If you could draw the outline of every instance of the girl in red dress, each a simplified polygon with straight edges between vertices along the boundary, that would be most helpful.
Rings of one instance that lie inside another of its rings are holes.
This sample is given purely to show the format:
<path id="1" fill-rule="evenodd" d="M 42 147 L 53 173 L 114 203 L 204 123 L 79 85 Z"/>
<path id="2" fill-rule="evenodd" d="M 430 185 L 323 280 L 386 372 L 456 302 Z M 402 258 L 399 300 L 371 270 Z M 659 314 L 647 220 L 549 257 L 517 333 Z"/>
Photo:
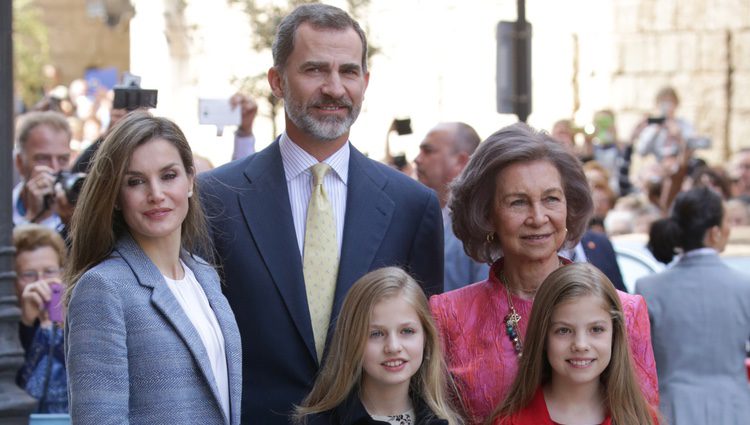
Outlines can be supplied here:
<path id="1" fill-rule="evenodd" d="M 616 291 L 609 279 L 595 267 L 585 263 L 577 263 L 562 267 L 550 274 L 537 293 L 530 317 L 520 369 L 504 402 L 499 405 L 488 421 L 494 425 L 615 424 L 657 425 L 658 414 L 647 403 L 636 379 L 628 346 L 622 307 Z"/>

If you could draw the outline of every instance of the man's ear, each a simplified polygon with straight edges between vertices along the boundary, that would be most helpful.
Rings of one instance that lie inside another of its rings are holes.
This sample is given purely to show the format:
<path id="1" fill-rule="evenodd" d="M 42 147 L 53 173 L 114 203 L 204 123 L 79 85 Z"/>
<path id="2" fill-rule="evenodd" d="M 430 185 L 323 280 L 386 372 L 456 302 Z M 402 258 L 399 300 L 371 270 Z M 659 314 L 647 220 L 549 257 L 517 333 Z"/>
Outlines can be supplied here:
<path id="1" fill-rule="evenodd" d="M 705 235 L 703 242 L 705 246 L 709 247 L 713 247 L 721 238 L 721 230 L 720 226 L 716 225 L 708 229 Z"/>
<path id="2" fill-rule="evenodd" d="M 470 158 L 469 154 L 465 152 L 459 152 L 457 155 L 457 162 L 460 166 L 460 169 L 463 170 L 463 169 L 467 164 Z"/>
<path id="3" fill-rule="evenodd" d="M 268 81 L 273 94 L 276 98 L 283 99 L 283 77 L 280 71 L 275 67 L 270 67 L 267 74 Z"/>

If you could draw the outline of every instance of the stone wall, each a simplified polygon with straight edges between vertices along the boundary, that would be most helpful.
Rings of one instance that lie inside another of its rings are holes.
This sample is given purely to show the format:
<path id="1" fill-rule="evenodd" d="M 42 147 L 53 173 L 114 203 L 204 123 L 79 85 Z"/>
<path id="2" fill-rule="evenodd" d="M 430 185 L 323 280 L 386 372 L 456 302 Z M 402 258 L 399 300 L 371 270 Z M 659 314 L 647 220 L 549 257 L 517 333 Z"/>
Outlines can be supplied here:
<path id="1" fill-rule="evenodd" d="M 667 0 L 614 0 L 614 14 L 615 65 L 611 77 L 615 106 L 624 128 L 628 128 L 653 108 L 655 94 L 662 85 L 672 85 L 678 92 L 681 102 L 678 113 L 693 122 L 698 132 L 713 138 L 714 148 L 702 155 L 713 162 L 721 162 L 740 147 L 750 147 L 750 99 L 746 94 L 750 92 L 750 2 L 743 0 L 693 0 L 689 1 Z"/>
<path id="2" fill-rule="evenodd" d="M 101 18 L 90 17 L 87 11 L 87 0 L 34 0 L 40 11 L 41 18 L 47 27 L 49 41 L 51 61 L 58 69 L 61 84 L 68 84 L 74 79 L 82 77 L 87 68 L 115 67 L 121 72 L 129 69 L 130 59 L 130 42 L 129 19 L 127 15 L 117 25 L 107 26 Z"/>

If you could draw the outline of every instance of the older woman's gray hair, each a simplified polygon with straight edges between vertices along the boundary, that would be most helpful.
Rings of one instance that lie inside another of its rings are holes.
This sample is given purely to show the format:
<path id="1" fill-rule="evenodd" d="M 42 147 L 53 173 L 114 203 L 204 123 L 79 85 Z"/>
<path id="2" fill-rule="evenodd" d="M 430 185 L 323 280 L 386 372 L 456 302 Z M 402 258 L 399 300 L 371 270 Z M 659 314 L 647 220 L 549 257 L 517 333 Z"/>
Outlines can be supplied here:
<path id="1" fill-rule="evenodd" d="M 480 144 L 461 174 L 451 185 L 451 197 L 449 203 L 455 235 L 463 242 L 465 252 L 477 262 L 491 263 L 503 254 L 497 238 L 488 238 L 488 234 L 494 234 L 495 230 L 492 219 L 495 196 L 497 191 L 496 178 L 501 171 L 512 164 L 530 162 L 540 160 L 548 161 L 555 166 L 560 174 L 567 205 L 567 214 L 566 223 L 567 231 L 565 247 L 573 247 L 578 243 L 586 229 L 593 210 L 593 203 L 588 183 L 584 174 L 580 161 L 545 133 L 539 132 L 522 123 L 517 123 L 497 131 Z"/>

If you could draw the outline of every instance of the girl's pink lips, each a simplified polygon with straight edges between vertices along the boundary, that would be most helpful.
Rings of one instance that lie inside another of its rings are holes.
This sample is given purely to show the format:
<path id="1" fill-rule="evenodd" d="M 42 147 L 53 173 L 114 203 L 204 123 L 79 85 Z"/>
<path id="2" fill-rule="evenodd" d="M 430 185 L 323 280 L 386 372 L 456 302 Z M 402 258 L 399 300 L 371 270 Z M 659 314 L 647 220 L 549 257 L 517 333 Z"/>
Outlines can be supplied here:
<path id="1" fill-rule="evenodd" d="M 393 372 L 397 372 L 403 370 L 408 362 L 403 359 L 388 359 L 380 364 L 388 371 Z"/>
<path id="2" fill-rule="evenodd" d="M 572 358 L 565 361 L 574 368 L 579 369 L 584 369 L 589 367 L 597 360 L 594 358 Z"/>

